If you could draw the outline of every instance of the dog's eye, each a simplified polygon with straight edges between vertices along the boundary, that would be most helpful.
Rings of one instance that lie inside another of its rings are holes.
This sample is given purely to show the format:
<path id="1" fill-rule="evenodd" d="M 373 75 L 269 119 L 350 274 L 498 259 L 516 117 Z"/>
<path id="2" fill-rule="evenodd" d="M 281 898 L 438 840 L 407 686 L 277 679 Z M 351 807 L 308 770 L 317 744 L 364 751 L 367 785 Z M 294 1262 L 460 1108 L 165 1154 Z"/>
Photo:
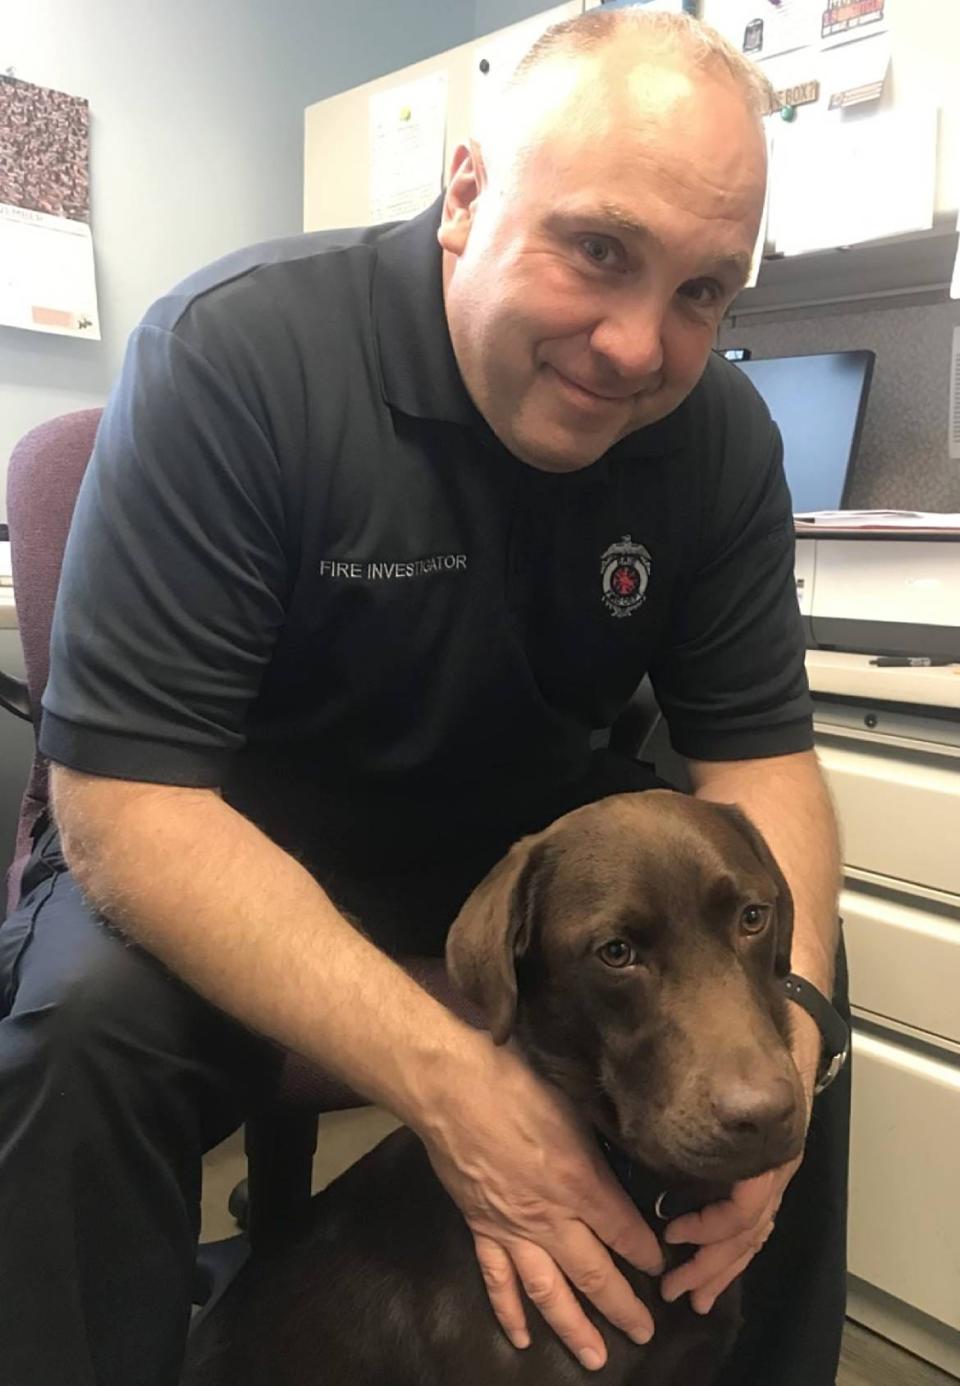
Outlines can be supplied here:
<path id="1" fill-rule="evenodd" d="M 770 907 L 766 905 L 748 905 L 741 913 L 741 924 L 745 932 L 752 934 L 758 934 L 764 930 L 770 914 Z"/>
<path id="2" fill-rule="evenodd" d="M 637 954 L 635 949 L 623 939 L 614 939 L 607 942 L 597 950 L 597 956 L 607 965 L 611 967 L 621 969 L 631 965 L 637 961 Z"/>

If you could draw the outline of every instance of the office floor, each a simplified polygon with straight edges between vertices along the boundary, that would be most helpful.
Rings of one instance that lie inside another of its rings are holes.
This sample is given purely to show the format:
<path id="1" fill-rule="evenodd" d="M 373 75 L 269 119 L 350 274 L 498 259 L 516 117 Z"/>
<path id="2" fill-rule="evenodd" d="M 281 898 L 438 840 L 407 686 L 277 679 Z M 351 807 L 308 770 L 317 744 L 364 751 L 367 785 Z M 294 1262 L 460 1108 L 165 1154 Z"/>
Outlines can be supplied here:
<path id="1" fill-rule="evenodd" d="M 837 1386 L 956 1386 L 954 1379 L 854 1324 L 847 1325 Z M 321 1188 L 352 1162 L 386 1135 L 397 1123 L 386 1114 L 372 1108 L 335 1114 L 324 1118 L 314 1168 L 314 1188 Z M 229 1236 L 237 1230 L 227 1210 L 228 1194 L 245 1172 L 242 1137 L 239 1133 L 209 1154 L 205 1164 L 202 1237 L 206 1240 Z"/>

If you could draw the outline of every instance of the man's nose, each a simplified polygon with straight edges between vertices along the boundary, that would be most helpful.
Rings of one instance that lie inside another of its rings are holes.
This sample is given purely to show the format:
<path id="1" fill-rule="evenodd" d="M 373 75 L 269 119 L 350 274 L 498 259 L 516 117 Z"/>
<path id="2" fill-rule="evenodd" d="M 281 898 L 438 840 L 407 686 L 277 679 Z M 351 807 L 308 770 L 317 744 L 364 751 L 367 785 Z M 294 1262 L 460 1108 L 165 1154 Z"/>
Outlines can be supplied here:
<path id="1" fill-rule="evenodd" d="M 618 312 L 608 314 L 591 335 L 591 348 L 602 357 L 616 374 L 639 390 L 647 384 L 657 385 L 664 360 L 663 340 L 667 307 L 652 297 L 645 297 L 641 303 Z"/>

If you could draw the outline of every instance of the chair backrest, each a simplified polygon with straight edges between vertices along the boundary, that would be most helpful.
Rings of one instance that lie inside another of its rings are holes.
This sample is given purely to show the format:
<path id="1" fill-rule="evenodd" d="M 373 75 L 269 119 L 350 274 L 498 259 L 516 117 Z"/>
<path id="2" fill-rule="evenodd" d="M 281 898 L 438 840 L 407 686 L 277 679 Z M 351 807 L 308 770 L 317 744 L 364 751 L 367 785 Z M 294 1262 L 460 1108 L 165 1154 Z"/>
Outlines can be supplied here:
<path id="1" fill-rule="evenodd" d="M 48 677 L 51 624 L 65 545 L 80 484 L 91 454 L 102 410 L 91 409 L 60 416 L 36 427 L 21 439 L 12 452 L 8 469 L 7 498 L 14 590 L 29 693 L 35 724 L 39 723 L 41 701 Z M 8 873 L 8 908 L 12 909 L 19 897 L 21 875 L 31 849 L 31 832 L 47 803 L 47 769 L 36 753 L 20 810 L 14 859 Z"/>

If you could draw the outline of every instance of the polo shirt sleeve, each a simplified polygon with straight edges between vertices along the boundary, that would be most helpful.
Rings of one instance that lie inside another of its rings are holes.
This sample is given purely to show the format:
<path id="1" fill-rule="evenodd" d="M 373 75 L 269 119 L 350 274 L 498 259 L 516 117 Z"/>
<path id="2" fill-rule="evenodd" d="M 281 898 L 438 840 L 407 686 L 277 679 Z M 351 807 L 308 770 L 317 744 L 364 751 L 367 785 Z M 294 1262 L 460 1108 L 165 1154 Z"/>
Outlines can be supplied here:
<path id="1" fill-rule="evenodd" d="M 182 334 L 146 322 L 131 337 L 121 375 L 102 420 L 71 525 L 53 623 L 50 677 L 43 703 L 40 749 L 44 757 L 80 771 L 126 779 L 194 786 L 216 786 L 232 754 L 244 743 L 244 723 L 283 620 L 288 575 L 279 466 L 265 417 L 231 379 L 228 362 L 213 363 Z"/>
<path id="2" fill-rule="evenodd" d="M 679 584 L 666 642 L 651 667 L 651 679 L 675 749 L 686 758 L 717 761 L 775 756 L 807 750 L 813 745 L 812 714 L 804 663 L 805 641 L 796 597 L 792 505 L 783 470 L 781 435 L 752 387 L 738 374 L 733 422 L 727 427 L 722 466 L 703 487 L 703 538 L 693 573 Z"/>

